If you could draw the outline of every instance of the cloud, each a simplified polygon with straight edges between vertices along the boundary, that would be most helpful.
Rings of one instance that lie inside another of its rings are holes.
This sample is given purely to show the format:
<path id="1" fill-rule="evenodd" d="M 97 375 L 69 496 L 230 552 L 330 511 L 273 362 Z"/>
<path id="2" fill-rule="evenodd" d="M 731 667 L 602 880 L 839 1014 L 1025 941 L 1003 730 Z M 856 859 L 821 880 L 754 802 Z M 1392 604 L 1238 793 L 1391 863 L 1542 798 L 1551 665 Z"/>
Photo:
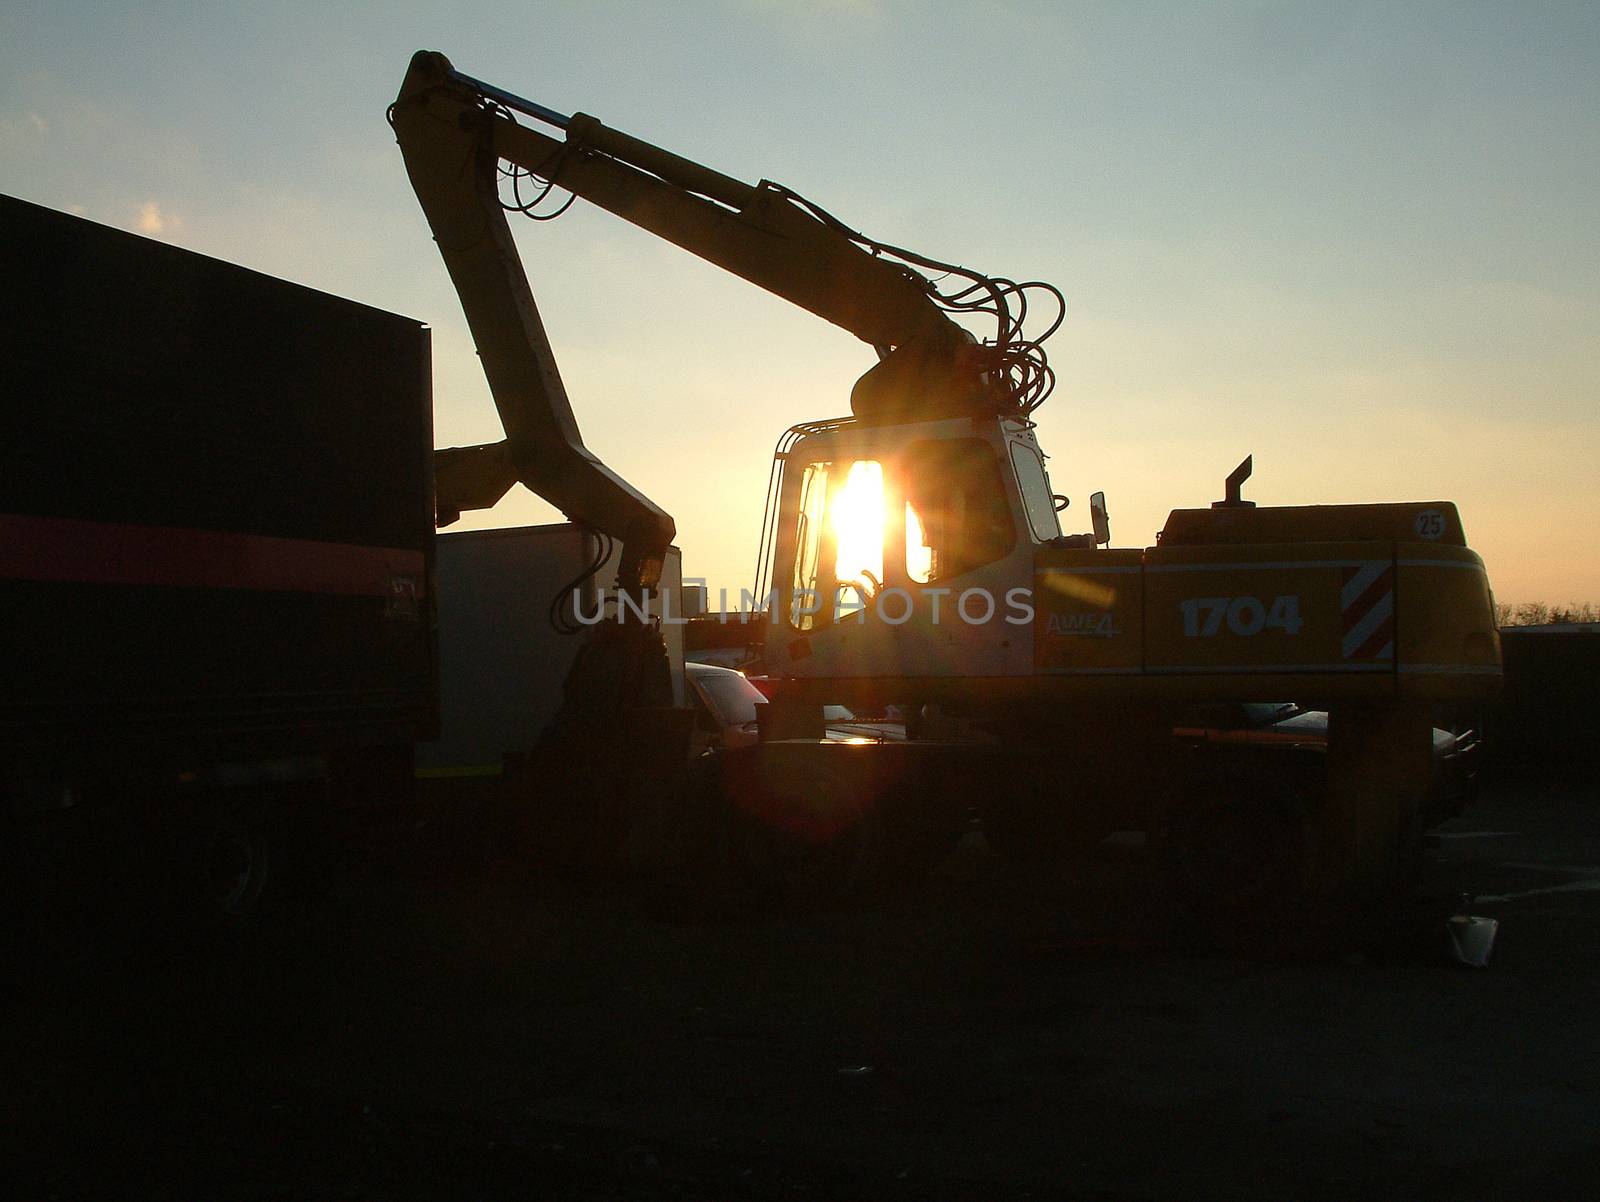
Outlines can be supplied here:
<path id="1" fill-rule="evenodd" d="M 19 152 L 43 145 L 41 140 L 49 133 L 49 121 L 35 110 L 27 110 L 18 115 L 0 114 L 0 146 Z"/>
<path id="2" fill-rule="evenodd" d="M 117 108 L 100 108 L 47 75 L 34 73 L 12 83 L 29 98 L 27 104 L 15 104 L 9 96 L 0 96 L 0 190 L 151 236 L 174 241 L 191 235 L 191 222 L 201 217 L 200 188 L 215 185 L 192 138 L 182 131 Z"/>
<path id="3" fill-rule="evenodd" d="M 163 212 L 158 202 L 152 199 L 146 201 L 138 208 L 135 223 L 139 232 L 151 235 L 160 235 L 164 233 L 177 233 L 182 230 L 184 223 L 180 216 Z"/>

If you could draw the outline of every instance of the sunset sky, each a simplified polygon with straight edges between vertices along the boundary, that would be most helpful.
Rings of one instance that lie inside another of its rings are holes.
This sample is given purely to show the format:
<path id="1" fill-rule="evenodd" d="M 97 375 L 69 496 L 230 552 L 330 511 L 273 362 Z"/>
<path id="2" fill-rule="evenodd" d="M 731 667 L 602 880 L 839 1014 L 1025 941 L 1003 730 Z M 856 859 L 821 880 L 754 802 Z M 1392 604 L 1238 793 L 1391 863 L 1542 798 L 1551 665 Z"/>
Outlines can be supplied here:
<path id="1" fill-rule="evenodd" d="M 741 178 L 781 180 L 878 238 L 997 274 L 1054 281 L 1069 298 L 1068 322 L 1048 346 L 1061 383 L 1039 418 L 1056 490 L 1073 496 L 1066 527 L 1086 529 L 1088 492 L 1108 492 L 1116 545 L 1149 544 L 1170 507 L 1208 504 L 1246 452 L 1256 456 L 1246 496 L 1267 504 L 1452 498 L 1501 601 L 1600 601 L 1600 419 L 1600 4 L 1152 4 L 825 2 L 355 4 L 10 2 L 0 9 L 0 190 L 425 320 L 434 328 L 438 445 L 494 440 L 500 429 L 456 301 L 383 117 L 414 49 L 442 49 L 462 70 L 563 111 L 579 110 Z M 580 202 L 557 222 L 513 226 L 588 445 L 676 517 L 686 572 L 735 589 L 750 582 L 772 443 L 790 423 L 846 413 L 850 386 L 873 358 L 854 338 Z M 551 511 L 523 493 L 475 522 L 497 526 L 552 519 Z"/>

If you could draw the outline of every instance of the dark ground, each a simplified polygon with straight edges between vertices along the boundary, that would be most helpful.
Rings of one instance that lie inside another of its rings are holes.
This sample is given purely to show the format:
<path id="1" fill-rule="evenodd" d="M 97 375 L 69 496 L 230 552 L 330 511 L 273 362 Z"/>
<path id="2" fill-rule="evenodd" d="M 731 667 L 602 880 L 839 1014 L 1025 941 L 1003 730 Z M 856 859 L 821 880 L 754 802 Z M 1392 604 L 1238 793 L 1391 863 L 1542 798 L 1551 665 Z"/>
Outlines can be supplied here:
<path id="1" fill-rule="evenodd" d="M 15 1197 L 1037 1198 L 1304 1197 L 1556 1198 L 1589 1195 L 1600 1161 L 1600 802 L 1593 785 L 1495 784 L 1472 812 L 1448 827 L 1425 891 L 1435 899 L 1470 890 L 1503 925 L 1491 967 L 1478 972 L 1446 962 L 1441 931 L 1408 922 L 1374 935 L 1369 952 L 1271 964 L 1183 952 L 1164 932 L 1151 869 L 1133 857 L 1076 868 L 1021 870 L 990 855 L 974 835 L 921 892 L 866 911 L 783 918 L 674 917 L 660 896 L 554 887 L 503 860 L 471 872 L 368 857 L 313 904 L 282 915 L 220 953 L 131 941 L 66 950 L 12 990 L 0 1059 L 3 1171 Z"/>

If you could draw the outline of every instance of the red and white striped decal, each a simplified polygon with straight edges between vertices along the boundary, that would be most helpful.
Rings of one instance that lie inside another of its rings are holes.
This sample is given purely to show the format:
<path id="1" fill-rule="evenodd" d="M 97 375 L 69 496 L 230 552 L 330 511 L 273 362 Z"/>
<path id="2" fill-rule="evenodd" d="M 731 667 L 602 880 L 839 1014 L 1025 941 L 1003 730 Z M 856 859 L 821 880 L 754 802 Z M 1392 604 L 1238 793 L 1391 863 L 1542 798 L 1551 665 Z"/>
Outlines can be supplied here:
<path id="1" fill-rule="evenodd" d="M 415 599 L 425 593 L 425 559 L 420 551 L 256 535 L 239 532 L 184 529 L 0 513 L 0 578 L 48 582 L 300 592 L 384 598 L 398 611 L 415 606 Z"/>
<path id="2" fill-rule="evenodd" d="M 1392 561 L 1369 561 L 1342 569 L 1341 615 L 1342 653 L 1344 659 L 1370 661 L 1392 660 L 1394 655 L 1394 567 Z"/>

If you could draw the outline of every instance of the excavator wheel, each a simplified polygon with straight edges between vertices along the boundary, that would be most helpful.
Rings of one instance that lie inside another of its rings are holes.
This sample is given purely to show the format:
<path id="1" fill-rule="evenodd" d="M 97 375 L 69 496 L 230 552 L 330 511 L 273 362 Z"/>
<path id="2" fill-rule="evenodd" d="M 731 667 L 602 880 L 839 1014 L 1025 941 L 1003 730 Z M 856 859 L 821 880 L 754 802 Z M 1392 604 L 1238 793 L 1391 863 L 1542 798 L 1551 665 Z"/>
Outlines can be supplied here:
<path id="1" fill-rule="evenodd" d="M 925 798 L 913 797 L 884 804 L 882 822 L 882 849 L 875 866 L 878 884 L 882 889 L 900 892 L 921 886 L 927 877 L 953 854 L 969 828 L 970 818 L 966 807 L 947 805 L 928 807 L 921 804 Z"/>
<path id="2" fill-rule="evenodd" d="M 1330 713 L 1327 798 L 1317 832 L 1323 850 L 1316 889 L 1331 905 L 1351 913 L 1383 904 L 1416 883 L 1421 869 L 1422 812 L 1432 769 L 1432 722 L 1427 706 L 1412 703 L 1394 706 L 1336 707 Z"/>
<path id="3" fill-rule="evenodd" d="M 1271 953 L 1295 951 L 1309 935 L 1313 910 L 1308 889 L 1316 858 L 1309 800 L 1293 777 L 1259 769 L 1259 765 L 1201 771 L 1189 779 L 1172 805 L 1161 838 L 1162 860 L 1180 924 L 1206 945 L 1234 951 Z"/>
<path id="4" fill-rule="evenodd" d="M 880 877 L 884 848 L 882 813 L 867 789 L 826 763 L 795 765 L 778 760 L 763 759 L 730 776 L 727 792 L 730 849 L 735 867 L 752 893 L 768 908 L 807 910 L 846 904 L 869 895 Z"/>
<path id="5" fill-rule="evenodd" d="M 1111 831 L 1072 802 L 1068 789 L 1052 779 L 1041 778 L 1011 792 L 991 797 L 983 806 L 982 827 L 986 844 L 1003 858 L 1021 863 L 1048 863 L 1086 855 Z"/>

